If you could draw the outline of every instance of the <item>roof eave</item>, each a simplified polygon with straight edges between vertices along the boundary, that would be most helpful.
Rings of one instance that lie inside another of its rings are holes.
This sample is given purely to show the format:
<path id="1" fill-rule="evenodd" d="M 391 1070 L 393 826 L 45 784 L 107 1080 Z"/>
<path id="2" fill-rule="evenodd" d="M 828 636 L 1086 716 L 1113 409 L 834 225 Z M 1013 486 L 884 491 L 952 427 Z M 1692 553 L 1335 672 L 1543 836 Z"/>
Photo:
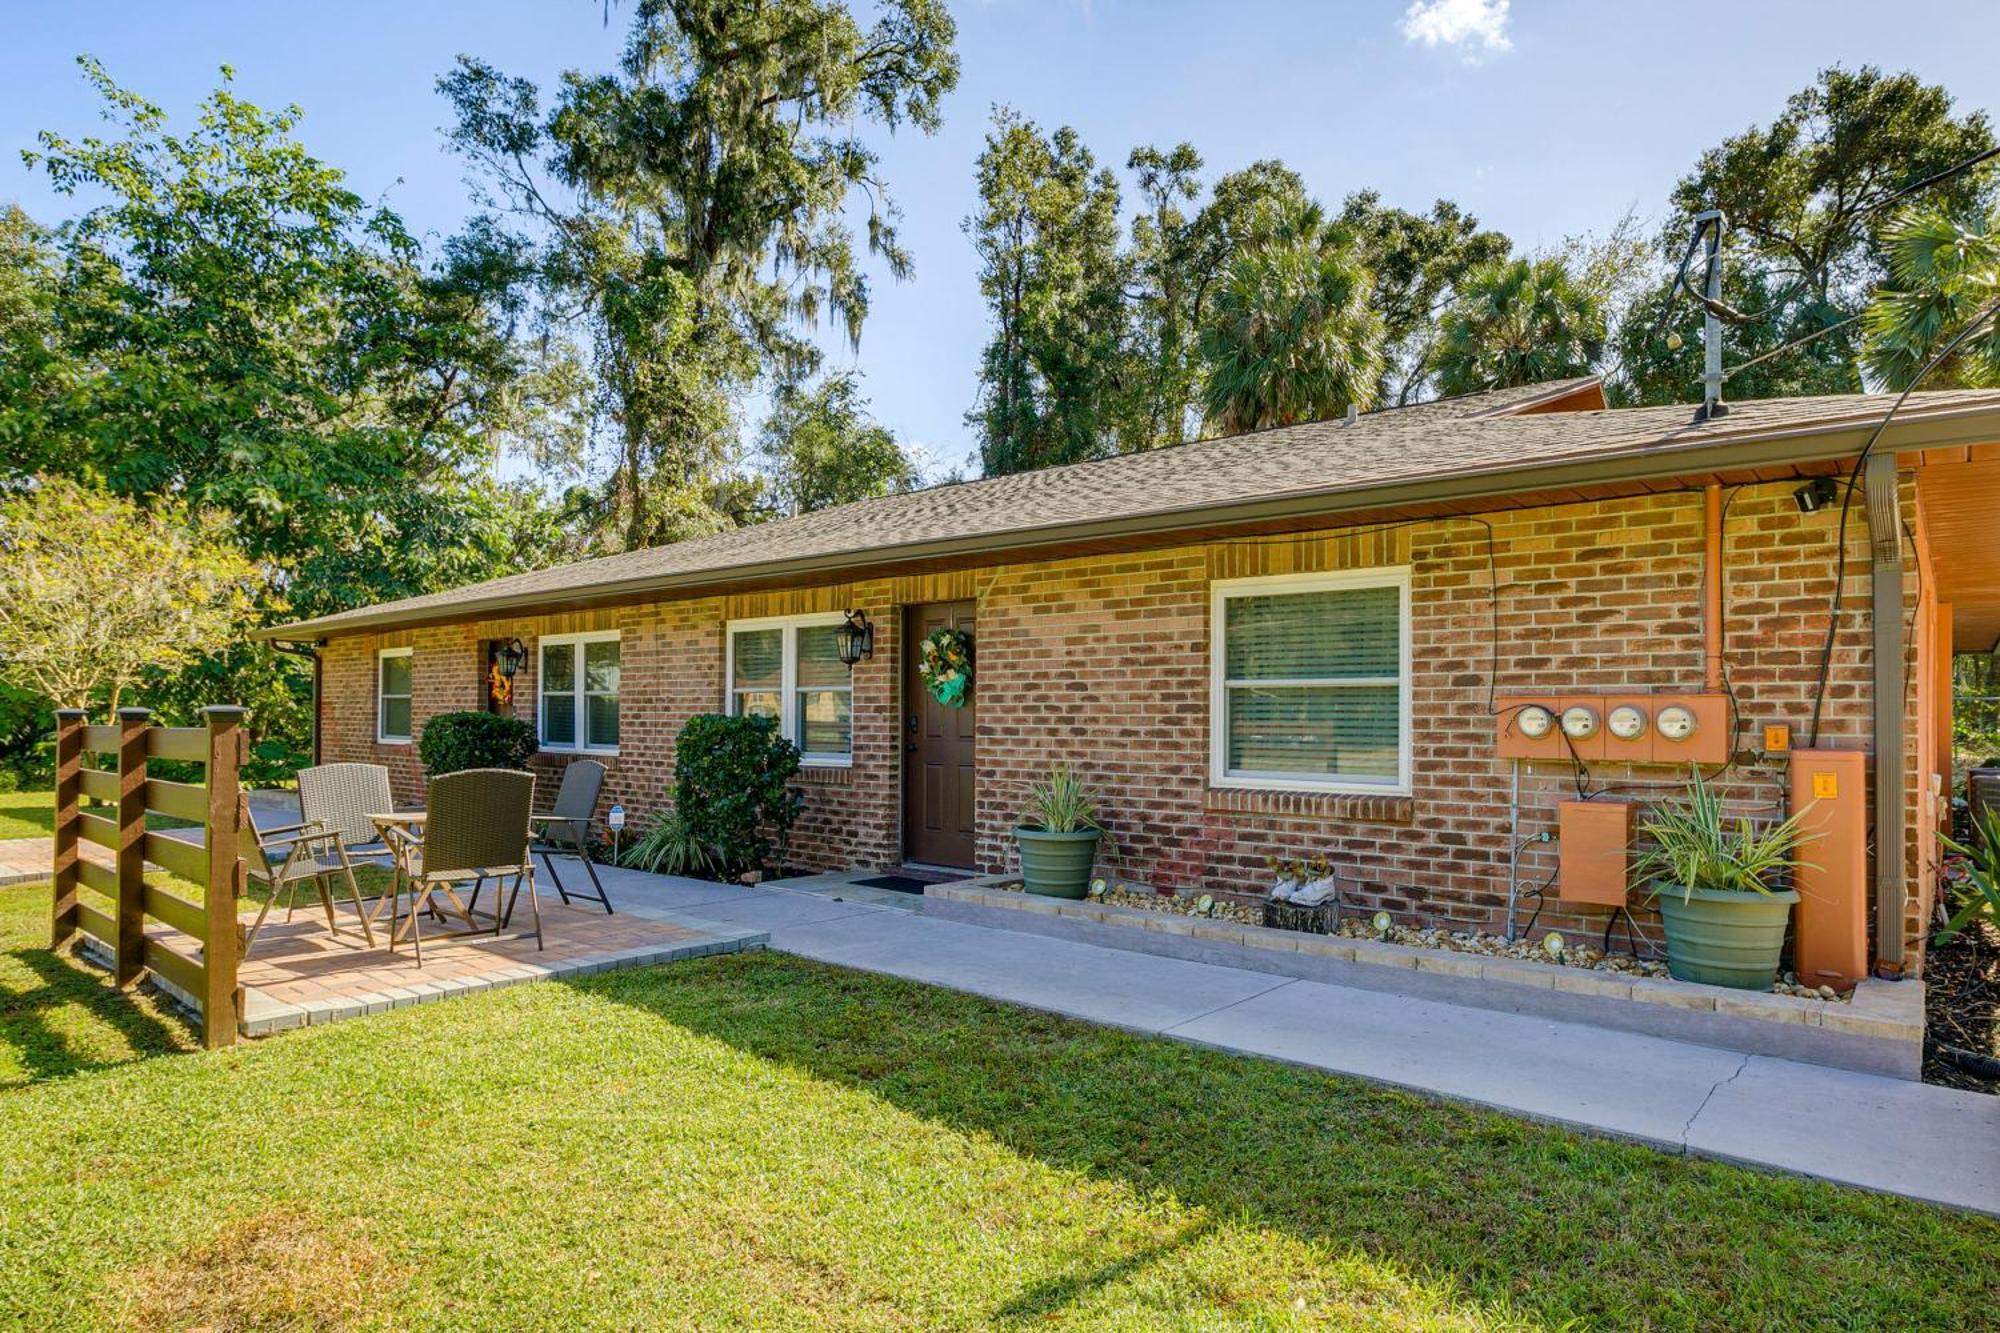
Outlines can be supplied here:
<path id="1" fill-rule="evenodd" d="M 851 573 L 877 567 L 988 552 L 1005 555 L 1081 541 L 1170 534 L 1178 530 L 1386 508 L 1440 501 L 1471 501 L 1530 491 L 1664 479 L 1710 472 L 1778 467 L 1856 457 L 1879 425 L 1879 412 L 1837 424 L 1821 423 L 1686 444 L 1642 447 L 1616 454 L 1563 459 L 1525 467 L 1506 465 L 1366 488 L 1308 490 L 1219 505 L 1191 505 L 1102 520 L 1067 523 L 861 550 L 594 584 L 567 592 L 543 590 L 464 600 L 433 607 L 343 614 L 252 631 L 253 639 L 294 641 L 472 619 L 586 603 L 607 603 L 813 574 Z M 1992 441 L 1996 427 L 1976 428 L 1973 421 L 2000 422 L 2000 407 L 1981 406 L 1930 412 L 1893 423 L 1880 447 L 1903 451 Z"/>

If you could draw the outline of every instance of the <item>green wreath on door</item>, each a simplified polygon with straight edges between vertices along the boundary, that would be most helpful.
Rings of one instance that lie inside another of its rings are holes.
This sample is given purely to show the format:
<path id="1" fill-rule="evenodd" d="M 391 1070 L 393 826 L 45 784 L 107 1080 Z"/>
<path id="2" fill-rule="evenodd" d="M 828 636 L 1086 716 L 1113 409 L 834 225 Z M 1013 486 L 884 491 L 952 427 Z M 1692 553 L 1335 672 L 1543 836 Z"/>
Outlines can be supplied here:
<path id="1" fill-rule="evenodd" d="M 938 702 L 950 707 L 963 707 L 972 678 L 972 649 L 970 637 L 962 629 L 942 627 L 933 631 L 921 641 L 919 651 L 919 674 L 923 685 Z"/>

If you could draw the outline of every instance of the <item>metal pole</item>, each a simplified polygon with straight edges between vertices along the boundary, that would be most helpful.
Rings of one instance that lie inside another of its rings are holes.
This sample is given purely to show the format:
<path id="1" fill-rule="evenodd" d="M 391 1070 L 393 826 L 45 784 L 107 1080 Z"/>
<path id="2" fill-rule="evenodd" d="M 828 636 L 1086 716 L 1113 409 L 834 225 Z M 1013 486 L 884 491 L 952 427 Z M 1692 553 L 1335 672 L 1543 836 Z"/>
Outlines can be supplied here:
<path id="1" fill-rule="evenodd" d="M 1721 321 L 1715 311 L 1722 294 L 1722 242 L 1727 219 L 1720 210 L 1707 210 L 1695 216 L 1695 226 L 1707 228 L 1706 267 L 1704 290 L 1708 304 L 1704 304 L 1704 358 L 1702 419 L 1707 420 L 1725 415 L 1728 409 L 1722 402 L 1722 363 Z"/>

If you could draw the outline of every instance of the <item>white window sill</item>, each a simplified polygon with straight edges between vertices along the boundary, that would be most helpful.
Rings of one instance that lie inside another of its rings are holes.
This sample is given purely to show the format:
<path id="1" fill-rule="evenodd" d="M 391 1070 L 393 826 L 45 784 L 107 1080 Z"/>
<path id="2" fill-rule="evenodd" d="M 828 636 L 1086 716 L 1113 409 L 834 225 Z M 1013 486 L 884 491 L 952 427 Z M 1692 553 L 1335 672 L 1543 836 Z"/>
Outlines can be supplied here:
<path id="1" fill-rule="evenodd" d="M 1315 795 L 1405 797 L 1413 795 L 1411 784 L 1403 783 L 1314 782 L 1301 780 L 1220 774 L 1211 774 L 1209 786 L 1213 789 L 1282 792 Z"/>
<path id="2" fill-rule="evenodd" d="M 391 746 L 410 746 L 413 742 L 413 738 L 407 737 L 382 736 L 378 735 L 375 740 L 376 745 Z"/>
<path id="3" fill-rule="evenodd" d="M 559 746 L 538 745 L 537 753 L 541 754 L 565 756 L 605 757 L 619 757 L 619 748 Z"/>
<path id="4" fill-rule="evenodd" d="M 827 757 L 825 758 L 801 756 L 801 768 L 808 768 L 847 769 L 852 767 L 852 757 L 836 758 Z"/>

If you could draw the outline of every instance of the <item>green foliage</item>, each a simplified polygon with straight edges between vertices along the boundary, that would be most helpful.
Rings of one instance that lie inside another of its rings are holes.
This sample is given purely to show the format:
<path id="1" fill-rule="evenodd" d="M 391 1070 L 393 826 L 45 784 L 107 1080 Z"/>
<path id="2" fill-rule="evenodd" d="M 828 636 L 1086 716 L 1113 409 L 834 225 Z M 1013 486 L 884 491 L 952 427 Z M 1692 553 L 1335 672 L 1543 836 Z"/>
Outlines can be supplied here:
<path id="1" fill-rule="evenodd" d="M 854 374 L 830 375 L 813 387 L 789 382 L 778 386 L 760 440 L 766 496 L 780 516 L 791 516 L 912 488 L 919 480 L 916 468 L 888 429 L 871 418 Z"/>
<path id="2" fill-rule="evenodd" d="M 775 718 L 711 714 L 690 717 L 677 738 L 673 805 L 683 827 L 679 835 L 710 851 L 717 870 L 730 879 L 771 865 L 774 854 L 781 864 L 803 798 L 788 785 L 800 767 L 799 749 L 781 735 Z"/>
<path id="3" fill-rule="evenodd" d="M 1939 945 L 1946 943 L 1963 931 L 1978 917 L 2000 925 L 2000 810 L 1989 806 L 1977 811 L 1971 845 L 1961 844 L 1941 833 L 1939 838 L 1944 847 L 1964 858 L 1960 864 L 1961 878 L 1947 881 L 1946 890 L 1956 908 L 1934 940 Z"/>
<path id="4" fill-rule="evenodd" d="M 1110 837 L 1098 818 L 1099 797 L 1067 763 L 1053 764 L 1045 777 L 1029 784 L 1021 816 L 1022 825 L 1028 828 L 1053 833 L 1068 833 L 1095 829 Z"/>
<path id="5" fill-rule="evenodd" d="M 1375 405 L 1384 362 L 1384 322 L 1371 305 L 1372 279 L 1345 229 L 1325 225 L 1315 206 L 1286 213 L 1267 211 L 1257 221 L 1263 234 L 1234 256 L 1225 270 L 1200 338 L 1207 376 L 1203 400 L 1209 423 L 1225 435 L 1341 415 L 1350 405 L 1366 411 Z"/>
<path id="6" fill-rule="evenodd" d="M 867 199 L 866 246 L 900 279 L 910 267 L 875 153 L 857 136 L 859 122 L 936 131 L 941 101 L 956 84 L 955 24 L 939 0 L 884 0 L 867 28 L 837 0 L 690 0 L 638 5 L 623 58 L 615 73 L 568 75 L 546 113 L 536 86 L 469 57 L 439 83 L 458 117 L 452 139 L 505 208 L 534 228 L 533 243 L 520 238 L 546 323 L 588 348 L 602 393 L 598 413 L 616 429 L 615 462 L 600 511 L 627 548 L 696 535 L 726 523 L 716 491 L 734 434 L 733 400 L 764 374 L 783 380 L 811 374 L 820 354 L 804 331 L 831 314 L 857 344 L 870 299 L 848 217 L 855 194 Z"/>
<path id="7" fill-rule="evenodd" d="M 102 695 L 113 710 L 147 673 L 173 671 L 222 646 L 244 624 L 259 574 L 229 541 L 222 519 L 212 513 L 196 514 L 164 497 L 150 508 L 52 475 L 0 499 L 0 675 L 15 687 L 33 691 L 60 707 L 85 707 Z"/>
<path id="8" fill-rule="evenodd" d="M 1908 388 L 1923 367 L 1975 319 L 1985 315 L 1985 323 L 1924 381 L 1926 387 L 2000 387 L 2000 316 L 1991 312 L 2000 299 L 2000 209 L 1959 217 L 1944 206 L 1930 206 L 1901 214 L 1886 232 L 1891 284 L 1878 292 L 1864 322 L 1867 365 L 1888 390 Z"/>
<path id="9" fill-rule="evenodd" d="M 669 809 L 661 812 L 652 819 L 639 839 L 624 851 L 620 861 L 625 866 L 654 873 L 707 878 L 712 877 L 718 868 L 716 855 L 709 846 L 692 832 L 677 810 Z"/>
<path id="10" fill-rule="evenodd" d="M 1122 418 L 1126 353 L 1125 265 L 1118 251 L 1118 183 L 1068 126 L 1048 135 L 1010 109 L 998 109 L 977 165 L 981 211 L 965 221 L 980 259 L 980 286 L 994 316 L 995 331 L 982 357 L 979 406 L 967 419 L 980 429 L 982 464 L 988 476 L 1104 457 L 1112 451 Z"/>
<path id="11" fill-rule="evenodd" d="M 1444 319 L 1436 361 L 1440 391 L 1448 395 L 1519 386 L 1590 373 L 1604 353 L 1605 321 L 1597 300 L 1577 283 L 1558 259 L 1516 259 L 1482 267 L 1464 276 L 1454 305 Z"/>
<path id="12" fill-rule="evenodd" d="M 437 714 L 424 723 L 418 743 L 419 757 L 429 777 L 476 768 L 526 769 L 537 748 L 533 727 L 525 720 L 482 711 L 467 710 Z"/>
<path id="13" fill-rule="evenodd" d="M 1679 891 L 1685 896 L 1695 889 L 1771 893 L 1771 879 L 1791 863 L 1798 849 L 1821 836 L 1804 828 L 1801 822 L 1809 806 L 1780 821 L 1760 826 L 1741 816 L 1732 825 L 1725 815 L 1721 795 L 1704 781 L 1697 766 L 1691 766 L 1691 783 L 1685 807 L 1655 806 L 1640 827 L 1654 842 L 1634 865 L 1634 876 L 1654 885 L 1656 892 Z"/>
<path id="14" fill-rule="evenodd" d="M 1723 362 L 1726 368 L 1743 367 L 1727 380 L 1726 397 L 1744 399 L 1858 392 L 1862 388 L 1855 360 L 1857 340 L 1851 329 L 1831 333 L 1773 356 L 1779 348 L 1838 324 L 1847 315 L 1838 307 L 1821 305 L 1809 299 L 1778 303 L 1781 288 L 1757 272 L 1725 265 L 1722 300 L 1739 310 L 1771 312 L 1765 319 L 1722 323 Z M 1660 314 L 1672 297 L 1668 287 L 1660 286 L 1639 296 L 1625 316 L 1617 336 L 1619 379 L 1611 388 L 1617 405 L 1683 403 L 1700 399 L 1704 357 L 1701 309 L 1683 293 L 1673 304 L 1674 316 L 1662 327 Z"/>
<path id="15" fill-rule="evenodd" d="M 1953 748 L 1956 761 L 1978 763 L 1990 756 L 2000 755 L 2000 667 L 1992 653 L 1957 653 L 1952 662 L 1952 695 Z"/>

